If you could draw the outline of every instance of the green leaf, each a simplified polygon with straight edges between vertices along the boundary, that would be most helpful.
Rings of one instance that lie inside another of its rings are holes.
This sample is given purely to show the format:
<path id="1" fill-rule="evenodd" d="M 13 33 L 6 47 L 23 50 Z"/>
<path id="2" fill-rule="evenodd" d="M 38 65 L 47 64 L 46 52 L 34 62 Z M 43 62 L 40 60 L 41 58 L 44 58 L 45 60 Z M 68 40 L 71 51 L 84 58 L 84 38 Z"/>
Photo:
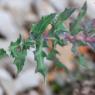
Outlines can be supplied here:
<path id="1" fill-rule="evenodd" d="M 63 23 L 63 21 L 67 20 L 72 14 L 75 10 L 75 8 L 68 8 L 70 9 L 66 8 L 64 11 L 59 14 L 57 18 L 57 22 L 55 23 Z"/>
<path id="2" fill-rule="evenodd" d="M 43 43 L 43 47 L 47 48 L 48 47 L 48 43 L 47 40 L 44 40 Z"/>
<path id="3" fill-rule="evenodd" d="M 68 30 L 64 27 L 63 22 L 69 18 L 75 10 L 76 9 L 69 8 L 71 9 L 67 9 L 67 7 L 64 12 L 62 12 L 57 15 L 56 16 L 53 21 L 52 24 L 53 26 L 50 32 L 49 31 L 49 36 L 55 38 L 55 40 L 53 40 L 53 48 L 55 48 L 56 44 L 58 44 L 62 46 L 64 45 L 64 42 L 61 38 L 60 40 L 59 34 L 63 32 L 67 32 Z"/>
<path id="4" fill-rule="evenodd" d="M 23 41 L 22 44 L 24 50 L 26 50 L 30 48 L 32 46 L 34 46 L 35 42 L 34 40 L 33 42 L 33 39 L 31 37 L 29 38 L 28 39 Z"/>
<path id="5" fill-rule="evenodd" d="M 7 56 L 7 54 L 5 50 L 4 49 L 0 49 L 0 59 L 6 56 Z"/>
<path id="6" fill-rule="evenodd" d="M 56 16 L 52 24 L 53 24 L 53 29 L 50 31 L 54 31 L 58 36 L 59 33 L 65 31 L 63 32 L 69 31 L 64 27 L 63 22 L 69 18 L 75 10 L 75 8 L 66 9 L 68 8 L 65 9 L 65 10 L 57 15 Z"/>
<path id="7" fill-rule="evenodd" d="M 72 22 L 70 27 L 70 31 L 72 35 L 76 35 L 78 33 L 82 30 L 80 24 L 81 21 L 86 14 L 87 8 L 87 2 L 85 2 L 79 13 L 79 14 L 76 19 Z"/>
<path id="8" fill-rule="evenodd" d="M 54 30 L 53 28 L 54 32 L 54 34 L 55 32 L 57 36 L 58 35 L 63 32 L 67 32 L 68 31 L 65 27 L 63 23 L 56 23 L 54 26 Z"/>
<path id="9" fill-rule="evenodd" d="M 12 56 L 15 57 L 17 56 L 18 51 L 20 51 L 21 38 L 21 34 L 18 39 L 14 42 L 11 42 L 9 49 L 9 51 L 10 51 Z"/>
<path id="10" fill-rule="evenodd" d="M 37 41 L 35 55 L 35 59 L 37 63 L 37 67 L 36 71 L 39 72 L 45 77 L 47 73 L 47 68 L 45 63 L 44 62 L 44 57 L 46 56 L 44 52 L 43 51 L 43 38 L 40 38 L 39 41 Z"/>
<path id="11" fill-rule="evenodd" d="M 87 67 L 86 64 L 85 59 L 83 55 L 79 55 L 78 58 L 79 56 L 79 64 L 85 67 Z"/>
<path id="12" fill-rule="evenodd" d="M 55 16 L 55 14 L 53 14 L 43 17 L 42 18 L 38 24 L 34 25 L 33 24 L 32 30 L 32 34 L 36 37 L 41 36 L 39 35 L 43 35 L 42 34 L 45 30 L 50 23 L 51 25 L 51 23 Z"/>
<path id="13" fill-rule="evenodd" d="M 17 67 L 19 73 L 21 71 L 24 65 L 26 54 L 27 56 L 27 52 L 26 51 L 22 51 L 17 53 L 18 54 L 17 57 L 15 57 L 14 63 Z"/>
<path id="14" fill-rule="evenodd" d="M 58 52 L 54 49 L 52 49 L 47 56 L 47 59 L 52 60 L 53 60 Z"/>
<path id="15" fill-rule="evenodd" d="M 55 41 L 54 39 L 55 43 L 54 41 L 56 47 L 57 43 L 58 44 L 61 46 L 65 45 L 65 43 L 63 39 L 62 39 L 57 35 L 55 35 Z"/>
<path id="16" fill-rule="evenodd" d="M 55 65 L 59 68 L 64 68 L 65 72 L 69 73 L 67 72 L 69 72 L 66 66 L 57 59 L 56 58 Z"/>
<path id="17" fill-rule="evenodd" d="M 77 41 L 79 47 L 80 46 L 86 46 L 86 43 L 82 41 Z"/>
<path id="18" fill-rule="evenodd" d="M 9 48 L 10 51 L 12 56 L 14 59 L 14 63 L 17 67 L 18 68 L 18 72 L 20 72 L 22 69 L 24 65 L 25 58 L 27 54 L 27 50 L 29 47 L 28 45 L 26 49 L 25 46 L 25 44 L 27 45 L 27 43 L 26 43 L 23 44 L 23 40 L 22 40 L 21 36 L 15 41 L 17 42 L 12 42 Z"/>

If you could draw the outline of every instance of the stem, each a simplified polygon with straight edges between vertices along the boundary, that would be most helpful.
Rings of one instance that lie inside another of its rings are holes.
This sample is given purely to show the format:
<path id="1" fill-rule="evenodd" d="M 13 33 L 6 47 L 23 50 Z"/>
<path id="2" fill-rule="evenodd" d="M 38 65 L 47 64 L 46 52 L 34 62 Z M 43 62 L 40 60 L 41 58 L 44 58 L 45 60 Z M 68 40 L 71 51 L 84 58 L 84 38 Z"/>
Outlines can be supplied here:
<path id="1" fill-rule="evenodd" d="M 46 37 L 43 39 L 48 40 L 55 40 L 55 38 L 53 37 Z"/>
<path id="2" fill-rule="evenodd" d="M 79 41 L 85 42 L 94 43 L 95 41 L 95 37 L 90 37 L 83 35 L 77 36 L 73 36 L 69 34 L 65 33 L 67 34 L 64 34 L 64 39 L 70 41 L 70 42 Z M 55 40 L 57 38 L 51 37 L 44 37 L 45 40 Z"/>
<path id="3" fill-rule="evenodd" d="M 81 36 L 74 36 L 67 34 L 65 34 L 65 39 L 69 40 L 71 42 L 76 41 L 80 41 L 91 42 L 95 42 L 95 37 L 86 37 L 85 35 Z"/>
<path id="4" fill-rule="evenodd" d="M 95 42 L 95 37 L 87 37 L 86 40 L 88 42 Z"/>

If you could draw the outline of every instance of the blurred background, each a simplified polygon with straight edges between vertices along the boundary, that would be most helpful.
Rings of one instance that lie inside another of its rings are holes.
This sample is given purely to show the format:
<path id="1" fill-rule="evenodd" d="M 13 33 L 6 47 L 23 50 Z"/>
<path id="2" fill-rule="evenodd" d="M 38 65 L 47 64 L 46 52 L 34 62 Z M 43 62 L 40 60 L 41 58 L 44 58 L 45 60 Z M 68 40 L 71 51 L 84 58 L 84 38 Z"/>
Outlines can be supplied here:
<path id="1" fill-rule="evenodd" d="M 23 70 L 22 70 L 18 75 L 16 65 L 12 64 L 13 60 L 12 58 L 5 57 L 1 59 L 0 60 L 0 95 L 95 95 L 95 75 L 94 71 L 95 65 L 95 52 L 88 47 L 86 46 L 82 46 L 78 48 L 78 50 L 83 56 L 86 59 L 83 64 L 87 66 L 82 66 L 78 65 L 79 61 L 78 61 L 76 56 L 72 53 L 71 48 L 72 48 L 72 44 L 68 43 L 67 45 L 63 47 L 57 46 L 56 49 L 61 54 L 56 57 L 68 68 L 69 72 L 68 74 L 65 72 L 63 68 L 57 68 L 54 64 L 55 62 L 47 60 L 45 60 L 46 65 L 47 63 L 48 71 L 49 71 L 45 81 L 44 80 L 43 76 L 39 73 L 35 73 L 36 63 L 34 59 L 34 53 L 33 55 L 34 48 L 31 48 L 28 52 Z M 87 10 L 87 14 L 84 19 L 87 21 L 94 19 L 95 15 L 95 0 L 4 0 L 0 0 L 0 48 L 4 48 L 7 52 L 9 46 L 11 42 L 16 40 L 19 36 L 19 32 L 22 35 L 23 39 L 27 39 L 29 37 L 29 33 L 31 29 L 31 25 L 38 22 L 41 18 L 43 16 L 53 13 L 58 13 L 64 11 L 65 8 L 77 8 L 77 10 L 67 22 L 65 22 L 65 26 L 69 29 L 69 24 L 71 20 L 73 20 L 76 16 L 79 10 L 83 5 L 85 1 L 87 1 L 88 8 Z"/>

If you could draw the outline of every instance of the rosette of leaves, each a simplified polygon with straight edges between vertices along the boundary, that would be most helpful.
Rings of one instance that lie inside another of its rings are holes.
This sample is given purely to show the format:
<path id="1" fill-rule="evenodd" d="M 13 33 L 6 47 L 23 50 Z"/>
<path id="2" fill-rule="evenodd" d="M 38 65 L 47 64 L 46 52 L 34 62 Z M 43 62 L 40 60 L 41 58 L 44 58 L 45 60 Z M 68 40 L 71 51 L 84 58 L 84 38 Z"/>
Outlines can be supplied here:
<path id="1" fill-rule="evenodd" d="M 26 40 L 22 39 L 21 35 L 16 41 L 11 43 L 9 47 L 9 50 L 10 54 L 14 59 L 14 65 L 15 63 L 18 69 L 18 71 L 21 71 L 23 67 L 25 60 L 26 54 L 27 56 L 27 51 L 30 47 L 34 47 L 36 50 L 34 51 L 35 59 L 37 63 L 37 67 L 36 71 L 41 73 L 41 74 L 45 76 L 47 73 L 47 68 L 45 63 L 44 62 L 44 58 L 48 58 L 47 59 L 55 61 L 54 63 L 59 67 L 62 67 L 66 69 L 64 70 L 67 70 L 64 64 L 63 64 L 56 58 L 56 54 L 58 53 L 55 48 L 57 44 L 61 45 L 62 46 L 66 45 L 66 43 L 68 39 L 65 39 L 64 34 L 68 33 L 73 36 L 77 35 L 82 29 L 80 23 L 84 16 L 85 16 L 87 8 L 87 3 L 85 2 L 83 6 L 80 10 L 79 14 L 75 20 L 71 23 L 70 29 L 66 29 L 63 23 L 72 15 L 75 10 L 75 8 L 66 8 L 63 12 L 56 14 L 58 13 L 51 14 L 47 16 L 42 17 L 40 21 L 36 24 L 33 24 L 31 30 L 29 38 Z M 52 47 L 51 51 L 47 54 L 45 53 L 43 49 L 45 48 L 49 48 L 48 39 L 52 39 Z M 49 26 L 47 25 L 51 25 L 52 27 L 49 31 L 47 36 L 44 36 L 44 33 L 46 29 Z M 3 57 L 3 56 L 7 54 L 6 53 L 2 48 L 0 51 L 0 56 Z M 63 39 L 60 38 L 60 33 L 63 37 Z"/>

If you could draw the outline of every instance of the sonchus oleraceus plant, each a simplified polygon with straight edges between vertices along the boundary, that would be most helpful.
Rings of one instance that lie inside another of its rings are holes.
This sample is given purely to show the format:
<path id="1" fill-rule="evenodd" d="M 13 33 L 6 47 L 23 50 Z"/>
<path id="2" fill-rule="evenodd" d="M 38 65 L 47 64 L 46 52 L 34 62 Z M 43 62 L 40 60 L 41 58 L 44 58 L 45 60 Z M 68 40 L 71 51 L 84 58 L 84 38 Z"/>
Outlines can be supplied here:
<path id="1" fill-rule="evenodd" d="M 27 54 L 27 50 L 32 47 L 35 48 L 34 55 L 35 55 L 36 65 L 37 63 L 36 71 L 41 73 L 44 76 L 46 76 L 47 72 L 47 67 L 45 63 L 44 62 L 44 58 L 46 58 L 50 60 L 56 60 L 54 64 L 60 67 L 63 67 L 65 71 L 69 71 L 68 70 L 65 65 L 60 62 L 56 57 L 57 52 L 58 53 L 55 48 L 57 44 L 61 46 L 65 46 L 66 45 L 68 41 L 73 44 L 73 46 L 72 50 L 74 53 L 75 54 L 77 53 L 77 49 L 76 48 L 82 45 L 88 45 L 92 48 L 91 49 L 95 50 L 95 36 L 94 38 L 95 30 L 94 25 L 94 21 L 93 19 L 90 23 L 88 22 L 89 23 L 84 25 L 86 26 L 84 27 L 81 26 L 81 22 L 86 14 L 87 8 L 87 3 L 86 1 L 80 10 L 79 13 L 75 19 L 70 23 L 70 29 L 66 29 L 65 25 L 64 27 L 64 22 L 77 10 L 74 8 L 66 8 L 63 12 L 59 13 L 55 13 L 45 16 L 42 17 L 40 21 L 36 24 L 33 24 L 31 28 L 30 34 L 28 39 L 24 40 L 20 34 L 19 38 L 14 42 L 11 42 L 10 46 L 9 47 L 8 55 L 4 49 L 0 49 L 0 58 L 4 57 L 5 56 L 12 56 L 14 59 L 13 65 L 14 63 L 17 67 L 19 72 L 21 71 L 24 65 L 25 59 Z M 48 39 L 51 39 L 52 43 L 52 49 L 48 53 L 47 55 L 43 49 L 44 48 L 49 48 Z M 44 33 L 45 31 L 48 26 L 49 25 L 51 25 L 52 26 L 50 30 L 49 31 L 45 37 Z M 78 57 L 80 61 L 80 64 L 82 64 L 83 60 L 80 54 L 78 54 Z M 82 36 L 77 36 L 82 30 Z M 62 34 L 62 36 L 60 39 L 60 34 Z"/>

